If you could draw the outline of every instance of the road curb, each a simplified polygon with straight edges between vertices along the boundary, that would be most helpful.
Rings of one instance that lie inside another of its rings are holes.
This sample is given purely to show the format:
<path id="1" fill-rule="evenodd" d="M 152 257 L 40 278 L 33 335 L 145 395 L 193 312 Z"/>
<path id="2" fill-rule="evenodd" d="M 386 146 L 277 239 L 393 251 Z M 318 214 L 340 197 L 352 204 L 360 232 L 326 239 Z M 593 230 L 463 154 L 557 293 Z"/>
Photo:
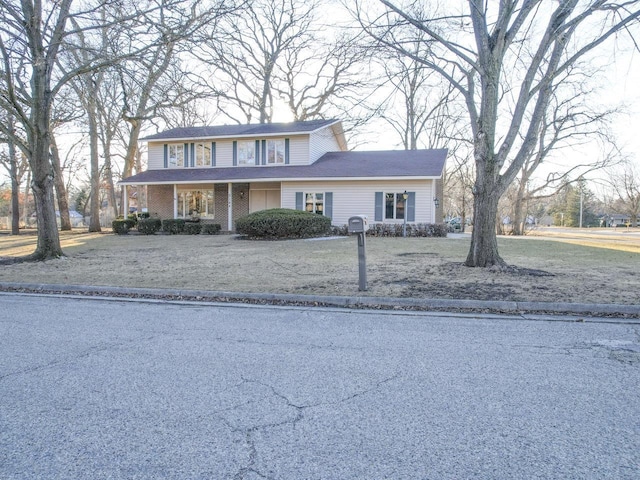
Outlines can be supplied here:
<path id="1" fill-rule="evenodd" d="M 512 313 L 563 313 L 592 316 L 597 315 L 640 317 L 640 305 L 566 303 L 558 302 L 529 302 L 435 299 L 358 296 L 354 297 L 288 294 L 169 289 L 143 288 L 130 288 L 103 286 L 25 283 L 8 283 L 0 282 L 0 290 L 45 294 L 50 293 L 65 294 L 129 296 L 155 298 L 200 300 L 228 302 L 245 302 L 318 306 L 329 306 L 357 308 L 435 310 L 440 311 L 470 311 Z"/>

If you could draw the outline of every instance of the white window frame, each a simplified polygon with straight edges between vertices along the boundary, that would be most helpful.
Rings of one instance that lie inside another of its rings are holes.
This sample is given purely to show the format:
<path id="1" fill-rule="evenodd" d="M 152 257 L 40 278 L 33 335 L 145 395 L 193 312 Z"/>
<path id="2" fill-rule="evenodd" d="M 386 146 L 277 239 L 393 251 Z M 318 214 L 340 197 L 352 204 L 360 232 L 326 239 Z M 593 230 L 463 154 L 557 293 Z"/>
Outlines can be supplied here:
<path id="1" fill-rule="evenodd" d="M 408 197 L 406 201 L 403 197 L 404 192 L 383 192 L 383 220 L 404 220 L 406 213 L 406 202 L 408 201 Z M 391 217 L 387 216 L 387 198 L 389 195 L 393 195 L 393 216 Z M 398 206 L 402 204 L 402 216 L 398 216 Z"/>
<path id="2" fill-rule="evenodd" d="M 255 141 L 237 141 L 237 166 L 255 166 L 256 150 Z"/>
<path id="3" fill-rule="evenodd" d="M 313 213 L 320 215 L 325 215 L 325 210 L 326 192 L 303 192 L 303 207 L 306 212 Z M 320 194 L 322 197 L 321 199 L 317 199 Z M 311 206 L 311 210 L 307 209 L 310 204 Z M 318 206 L 321 206 L 320 211 L 318 211 Z M 309 197 L 312 200 L 309 203 Z"/>
<path id="4" fill-rule="evenodd" d="M 184 144 L 180 143 L 173 144 L 168 144 L 168 167 L 184 167 L 185 152 L 184 151 Z"/>
<path id="5" fill-rule="evenodd" d="M 194 146 L 194 167 L 207 167 L 211 166 L 211 143 L 196 143 Z"/>
<path id="6" fill-rule="evenodd" d="M 177 210 L 177 218 L 190 218 L 196 216 L 204 218 L 215 218 L 215 192 L 213 188 L 208 189 L 178 189 L 177 194 L 177 202 L 176 206 Z M 193 206 L 193 199 L 199 192 L 205 199 L 209 192 L 211 193 L 211 208 L 209 208 L 209 202 L 207 201 L 201 202 L 202 211 L 195 212 L 191 207 Z"/>
<path id="7" fill-rule="evenodd" d="M 281 139 L 270 139 L 266 141 L 266 165 L 276 165 L 285 164 L 285 138 Z"/>

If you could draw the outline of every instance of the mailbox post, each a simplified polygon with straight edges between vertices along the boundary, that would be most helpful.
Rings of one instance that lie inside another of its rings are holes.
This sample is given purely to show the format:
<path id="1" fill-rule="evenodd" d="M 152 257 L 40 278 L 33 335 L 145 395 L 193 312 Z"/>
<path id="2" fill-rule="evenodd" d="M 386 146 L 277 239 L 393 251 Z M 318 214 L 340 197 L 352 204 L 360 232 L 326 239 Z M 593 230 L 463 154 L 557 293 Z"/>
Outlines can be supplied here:
<path id="1" fill-rule="evenodd" d="M 365 215 L 358 215 L 349 218 L 348 225 L 349 234 L 357 234 L 358 238 L 358 251 L 359 273 L 359 291 L 367 291 L 366 258 L 366 231 L 368 228 L 368 217 Z"/>

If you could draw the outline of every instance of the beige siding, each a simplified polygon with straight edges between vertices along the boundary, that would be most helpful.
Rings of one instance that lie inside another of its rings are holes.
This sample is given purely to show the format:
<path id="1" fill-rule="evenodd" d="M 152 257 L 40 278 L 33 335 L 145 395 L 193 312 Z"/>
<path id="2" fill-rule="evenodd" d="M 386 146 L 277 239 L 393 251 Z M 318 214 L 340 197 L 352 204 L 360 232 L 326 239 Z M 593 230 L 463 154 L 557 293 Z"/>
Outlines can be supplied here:
<path id="1" fill-rule="evenodd" d="M 304 135 L 302 136 L 294 136 L 290 137 L 289 147 L 290 157 L 290 165 L 309 165 L 309 135 Z"/>
<path id="2" fill-rule="evenodd" d="M 289 148 L 291 165 L 305 165 L 309 163 L 309 135 L 290 136 L 290 144 Z M 233 139 L 227 140 L 216 140 L 216 167 L 233 167 Z M 148 170 L 164 169 L 164 144 L 170 142 L 154 143 L 150 142 L 148 148 Z M 261 137 L 256 138 L 240 139 L 238 141 L 248 141 L 253 142 L 264 139 Z M 187 142 L 174 142 L 177 143 L 202 143 L 203 141 L 194 139 Z M 174 167 L 177 168 L 185 168 L 183 167 Z"/>
<path id="3" fill-rule="evenodd" d="M 310 163 L 312 163 L 319 159 L 323 154 L 328 152 L 339 151 L 341 150 L 333 132 L 331 127 L 327 127 L 311 134 L 309 141 L 309 153 Z"/>
<path id="4" fill-rule="evenodd" d="M 148 170 L 155 170 L 164 168 L 164 143 L 148 143 Z"/>
<path id="5" fill-rule="evenodd" d="M 434 213 L 435 207 L 433 201 L 434 195 L 432 180 L 390 181 L 379 181 L 331 182 L 282 182 L 282 208 L 295 208 L 295 192 L 313 193 L 328 192 L 333 192 L 333 211 L 332 224 L 337 225 L 346 225 L 350 216 L 362 214 L 367 215 L 371 224 L 375 221 L 375 192 L 396 193 L 407 191 L 416 193 L 415 223 L 436 223 Z M 394 221 L 387 221 L 387 223 L 402 223 L 402 220 Z"/>

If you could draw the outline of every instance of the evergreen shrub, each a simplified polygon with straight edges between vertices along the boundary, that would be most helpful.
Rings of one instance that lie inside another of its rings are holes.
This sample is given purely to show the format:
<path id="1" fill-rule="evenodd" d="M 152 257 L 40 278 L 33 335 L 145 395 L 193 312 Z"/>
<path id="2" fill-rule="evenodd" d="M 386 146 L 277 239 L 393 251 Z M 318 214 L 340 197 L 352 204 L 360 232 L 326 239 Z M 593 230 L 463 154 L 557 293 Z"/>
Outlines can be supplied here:
<path id="1" fill-rule="evenodd" d="M 304 238 L 328 235 L 331 230 L 331 221 L 328 217 L 303 211 L 279 208 L 255 212 L 236 220 L 236 232 L 255 239 L 271 239 Z"/>
<path id="2" fill-rule="evenodd" d="M 152 235 L 160 231 L 162 227 L 162 221 L 158 218 L 148 218 L 140 217 L 137 224 L 137 229 L 139 233 L 146 235 Z"/>
<path id="3" fill-rule="evenodd" d="M 169 234 L 179 234 L 184 232 L 185 226 L 185 219 L 166 219 L 162 221 L 162 231 Z"/>

